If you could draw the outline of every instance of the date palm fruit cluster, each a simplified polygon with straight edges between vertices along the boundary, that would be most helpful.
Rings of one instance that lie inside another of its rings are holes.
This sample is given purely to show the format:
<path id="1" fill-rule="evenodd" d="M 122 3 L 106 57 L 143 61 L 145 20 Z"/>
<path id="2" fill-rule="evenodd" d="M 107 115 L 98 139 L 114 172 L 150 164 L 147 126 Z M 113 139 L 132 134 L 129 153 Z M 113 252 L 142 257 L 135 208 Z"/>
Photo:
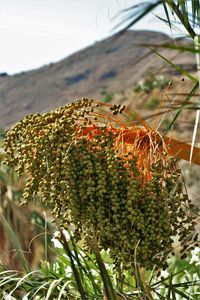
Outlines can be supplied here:
<path id="1" fill-rule="evenodd" d="M 188 214 L 188 210 L 192 205 L 186 194 L 182 192 L 182 188 L 179 182 L 180 174 L 173 158 L 171 158 L 167 147 L 157 132 L 149 128 L 145 123 L 133 118 L 133 114 L 121 105 L 110 105 L 83 98 L 51 112 L 40 114 L 30 114 L 20 121 L 9 130 L 4 144 L 4 148 L 7 154 L 7 164 L 11 166 L 17 166 L 17 172 L 21 175 L 25 173 L 28 177 L 24 193 L 24 200 L 29 201 L 34 198 L 35 194 L 40 193 L 44 202 L 53 208 L 53 212 L 60 221 L 62 225 L 66 227 L 72 222 L 75 227 L 75 235 L 77 239 L 83 238 L 90 241 L 97 240 L 99 247 L 105 249 L 110 249 L 110 253 L 114 260 L 116 267 L 131 268 L 136 260 L 141 267 L 150 268 L 154 265 L 165 268 L 167 256 L 172 252 L 173 237 L 178 235 L 183 252 L 188 250 L 195 242 L 193 235 L 195 223 L 193 217 Z"/>

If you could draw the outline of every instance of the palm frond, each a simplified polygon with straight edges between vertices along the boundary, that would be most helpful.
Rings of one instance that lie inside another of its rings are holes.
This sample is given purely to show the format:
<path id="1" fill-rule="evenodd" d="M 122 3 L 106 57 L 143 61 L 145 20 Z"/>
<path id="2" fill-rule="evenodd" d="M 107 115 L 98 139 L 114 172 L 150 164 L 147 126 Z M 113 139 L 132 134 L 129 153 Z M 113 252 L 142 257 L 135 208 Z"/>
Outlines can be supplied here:
<path id="1" fill-rule="evenodd" d="M 163 1 L 159 0 L 155 0 L 157 1 L 149 2 L 144 1 L 139 4 L 132 6 L 127 9 L 123 10 L 121 13 L 122 15 L 126 15 L 121 22 L 118 23 L 114 28 L 114 30 L 119 28 L 123 25 L 124 25 L 122 30 L 120 31 L 123 32 L 130 28 L 131 27 L 143 18 L 148 14 L 153 11 L 156 7 L 160 5 Z M 118 17 L 119 15 L 115 16 Z"/>

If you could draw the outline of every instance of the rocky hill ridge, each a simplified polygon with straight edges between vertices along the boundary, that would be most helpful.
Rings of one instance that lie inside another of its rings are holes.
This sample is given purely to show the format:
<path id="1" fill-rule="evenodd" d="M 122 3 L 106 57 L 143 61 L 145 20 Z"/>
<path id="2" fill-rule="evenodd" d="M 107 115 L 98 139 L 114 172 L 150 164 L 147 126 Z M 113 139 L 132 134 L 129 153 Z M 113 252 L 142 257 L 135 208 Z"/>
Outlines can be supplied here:
<path id="1" fill-rule="evenodd" d="M 163 61 L 145 47 L 140 45 L 145 43 L 160 44 L 171 41 L 166 34 L 150 31 L 127 31 L 123 35 L 110 37 L 80 51 L 60 61 L 29 72 L 24 72 L 11 76 L 4 76 L 0 77 L 0 127 L 8 127 L 28 113 L 41 112 L 53 109 L 72 101 L 80 97 L 86 97 L 100 99 L 102 98 L 102 89 L 114 92 L 125 90 L 134 86 L 140 79 L 145 77 L 151 72 L 156 70 L 160 74 L 164 72 Z M 188 68 L 193 67 L 193 57 L 189 54 L 183 54 L 176 57 L 175 62 Z M 164 50 L 165 55 L 171 57 L 172 53 L 168 50 Z"/>

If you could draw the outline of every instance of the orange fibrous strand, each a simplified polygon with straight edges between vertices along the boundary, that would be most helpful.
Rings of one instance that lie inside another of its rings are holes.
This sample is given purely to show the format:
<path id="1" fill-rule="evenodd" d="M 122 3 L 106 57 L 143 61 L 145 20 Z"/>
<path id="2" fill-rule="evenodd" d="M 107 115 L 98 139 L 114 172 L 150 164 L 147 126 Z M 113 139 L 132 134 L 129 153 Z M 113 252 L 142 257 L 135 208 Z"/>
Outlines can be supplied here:
<path id="1" fill-rule="evenodd" d="M 167 158 L 165 154 L 169 152 L 167 147 L 161 137 L 157 132 L 150 128 L 141 126 L 134 126 L 126 128 L 125 123 L 123 127 L 118 127 L 118 123 L 116 127 L 112 126 L 114 125 L 104 126 L 104 127 L 97 124 L 93 124 L 85 127 L 78 126 L 77 131 L 79 132 L 77 138 L 81 136 L 86 138 L 86 140 L 93 140 L 97 135 L 101 136 L 103 134 L 107 135 L 111 134 L 113 138 L 113 147 L 116 155 L 122 157 L 125 161 L 127 168 L 129 164 L 128 164 L 127 160 L 132 158 L 136 159 L 137 167 L 140 174 L 141 180 L 144 184 L 147 181 L 152 179 L 152 172 L 151 168 L 152 164 L 156 164 L 156 162 L 161 161 L 164 167 Z"/>

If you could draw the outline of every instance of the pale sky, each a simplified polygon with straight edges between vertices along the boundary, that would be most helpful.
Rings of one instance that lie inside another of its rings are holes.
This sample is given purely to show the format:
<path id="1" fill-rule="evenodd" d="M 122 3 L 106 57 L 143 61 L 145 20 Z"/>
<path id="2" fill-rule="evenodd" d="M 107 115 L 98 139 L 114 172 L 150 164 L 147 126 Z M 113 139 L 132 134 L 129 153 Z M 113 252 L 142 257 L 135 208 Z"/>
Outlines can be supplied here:
<path id="1" fill-rule="evenodd" d="M 120 20 L 120 16 L 113 21 L 114 16 L 123 9 L 127 8 L 142 1 L 134 0 L 0 0 L 0 38 L 1 42 L 0 51 L 0 72 L 6 72 L 10 74 L 16 73 L 37 68 L 50 63 L 58 61 L 81 49 L 114 33 L 112 29 Z M 133 28 L 137 29 L 160 30 L 170 34 L 169 29 L 151 14 L 146 20 L 139 23 Z"/>

